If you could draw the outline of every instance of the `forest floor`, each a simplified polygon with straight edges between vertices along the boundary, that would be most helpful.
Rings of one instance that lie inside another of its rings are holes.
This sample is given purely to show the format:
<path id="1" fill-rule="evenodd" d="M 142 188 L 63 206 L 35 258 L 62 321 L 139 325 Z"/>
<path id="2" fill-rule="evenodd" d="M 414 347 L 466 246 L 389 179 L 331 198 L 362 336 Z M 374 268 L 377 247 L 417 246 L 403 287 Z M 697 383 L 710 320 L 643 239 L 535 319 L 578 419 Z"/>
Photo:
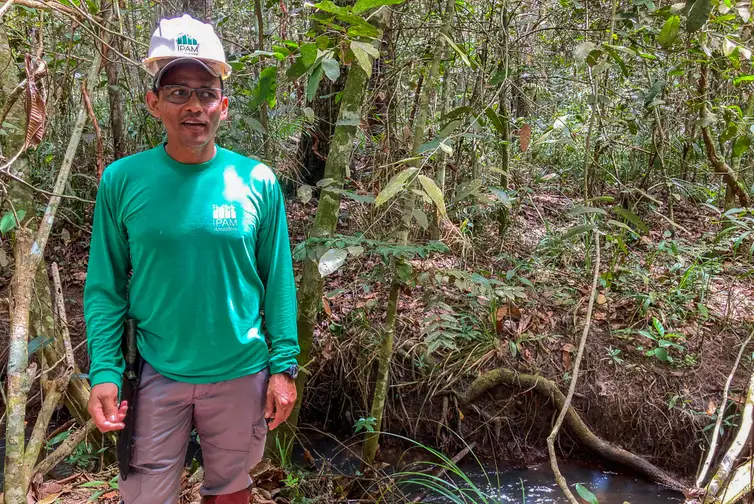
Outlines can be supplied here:
<path id="1" fill-rule="evenodd" d="M 589 297 L 591 263 L 585 262 L 583 236 L 564 240 L 563 233 L 581 220 L 568 211 L 579 203 L 558 192 L 542 190 L 514 205 L 510 227 L 502 240 L 490 216 L 479 215 L 459 233 L 446 226 L 443 241 L 450 250 L 432 249 L 421 232 L 415 237 L 425 254 L 411 261 L 412 273 L 400 297 L 389 395 L 382 430 L 429 444 L 451 456 L 463 448 L 463 442 L 477 441 L 476 453 L 505 468 L 536 463 L 546 460 L 546 440 L 556 410 L 533 391 L 502 387 L 483 396 L 472 407 L 460 409 L 455 398 L 482 372 L 501 367 L 544 376 L 566 391 Z M 733 254 L 729 242 L 718 240 L 717 214 L 703 206 L 684 201 L 675 204 L 672 228 L 662 207 L 641 214 L 649 230 L 640 238 L 614 232 L 603 239 L 602 277 L 574 405 L 596 435 L 643 457 L 687 482 L 693 476 L 707 443 L 726 378 L 754 319 L 754 279 L 747 254 Z M 311 372 L 300 419 L 305 432 L 329 432 L 358 454 L 361 434 L 354 434 L 354 423 L 368 416 L 380 330 L 384 322 L 390 275 L 379 244 L 369 243 L 362 252 L 353 250 L 345 264 L 326 278 L 322 315 L 315 334 Z M 79 365 L 87 370 L 82 301 L 88 246 L 87 230 L 62 222 L 48 247 L 48 261 L 57 261 L 63 275 L 68 315 Z M 343 203 L 339 231 L 346 235 L 366 228 L 365 239 L 387 239 L 377 233 L 392 226 L 366 213 L 374 212 L 349 201 Z M 731 400 L 726 410 L 723 435 L 728 440 L 736 424 L 754 354 L 747 353 L 731 387 Z M 292 247 L 304 240 L 316 212 L 315 200 L 288 202 Z M 91 475 L 83 474 L 68 484 L 64 502 L 83 502 L 99 489 L 99 499 L 117 501 L 111 487 L 80 487 Z M 565 429 L 558 445 L 560 457 L 599 462 Z M 406 444 L 383 436 L 379 458 L 402 467 Z M 7 303 L 0 307 L 0 348 L 7 349 Z M 11 270 L 6 267 L 0 275 L 0 298 L 7 296 Z M 659 339 L 672 342 L 665 353 L 657 351 Z M 54 421 L 61 425 L 68 418 L 62 409 Z M 302 443 L 313 453 L 317 447 L 305 439 Z M 353 246 L 345 237 L 340 247 Z"/>

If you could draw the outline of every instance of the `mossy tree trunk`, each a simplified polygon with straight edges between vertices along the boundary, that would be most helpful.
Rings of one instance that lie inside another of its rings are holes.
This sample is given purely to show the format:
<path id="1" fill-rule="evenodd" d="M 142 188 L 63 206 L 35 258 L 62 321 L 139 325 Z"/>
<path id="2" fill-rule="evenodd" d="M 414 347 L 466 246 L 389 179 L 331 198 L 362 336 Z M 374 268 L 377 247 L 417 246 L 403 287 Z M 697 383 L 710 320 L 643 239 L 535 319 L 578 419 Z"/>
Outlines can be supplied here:
<path id="1" fill-rule="evenodd" d="M 319 238 L 332 236 L 336 230 L 339 215 L 341 196 L 339 192 L 343 187 L 353 153 L 353 142 L 358 130 L 357 124 L 361 122 L 362 113 L 369 76 L 358 63 L 354 62 L 349 69 L 344 88 L 335 132 L 330 144 L 324 176 L 333 182 L 322 189 L 313 226 L 310 233 L 310 238 Z M 324 285 L 324 278 L 319 274 L 317 258 L 307 254 L 304 263 L 301 281 L 299 287 L 299 311 L 297 325 L 300 350 L 298 361 L 300 366 L 306 365 L 310 359 L 314 331 L 320 311 Z M 268 456 L 277 455 L 277 441 L 289 451 L 292 446 L 288 443 L 294 436 L 303 399 L 307 376 L 306 372 L 301 372 L 296 380 L 297 394 L 297 401 L 287 422 L 280 426 L 278 431 L 268 436 L 266 446 Z M 379 27 L 387 25 L 389 21 L 390 10 L 384 9 L 378 15 L 384 16 L 377 20 L 372 19 L 372 23 Z M 381 46 L 380 38 L 374 38 L 373 46 L 379 51 Z"/>
<path id="2" fill-rule="evenodd" d="M 380 343 L 377 378 L 370 412 L 370 416 L 375 419 L 373 432 L 368 432 L 362 450 L 362 471 L 373 463 L 377 452 L 384 408 L 389 387 L 389 370 L 393 349 L 393 344 L 398 302 L 402 283 L 397 271 L 399 262 L 392 260 L 392 279 L 386 315 L 386 320 Z M 418 153 L 423 141 L 427 120 L 430 96 L 435 87 L 445 44 L 445 36 L 449 36 L 451 25 L 455 10 L 455 0 L 447 0 L 443 18 L 443 25 L 434 45 L 434 55 L 428 75 L 424 82 L 419 106 L 413 132 L 412 163 L 416 173 L 412 174 L 403 195 L 402 217 L 396 240 L 400 245 L 407 245 L 414 206 L 415 195 L 410 189 L 418 171 L 419 164 Z"/>

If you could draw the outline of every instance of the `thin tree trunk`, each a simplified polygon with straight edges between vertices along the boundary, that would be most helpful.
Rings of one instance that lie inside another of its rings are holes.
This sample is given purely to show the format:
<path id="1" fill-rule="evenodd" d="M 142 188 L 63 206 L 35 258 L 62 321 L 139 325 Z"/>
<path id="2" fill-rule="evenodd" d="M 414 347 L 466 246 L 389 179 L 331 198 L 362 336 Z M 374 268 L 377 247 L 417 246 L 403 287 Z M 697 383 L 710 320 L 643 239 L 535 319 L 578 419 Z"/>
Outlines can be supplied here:
<path id="1" fill-rule="evenodd" d="M 328 155 L 324 177 L 333 180 L 331 184 L 322 189 L 310 237 L 319 238 L 331 236 L 335 233 L 338 220 L 341 198 L 339 191 L 343 188 L 353 153 L 353 141 L 357 133 L 360 121 L 369 78 L 361 66 L 355 62 L 349 68 L 342 97 L 337 124 Z M 304 261 L 302 278 L 299 287 L 299 313 L 297 322 L 300 351 L 298 358 L 299 365 L 304 366 L 309 362 L 314 331 L 320 311 L 324 285 L 324 280 L 318 271 L 318 262 L 308 256 Z M 277 439 L 289 452 L 291 447 L 288 442 L 294 437 L 303 398 L 308 373 L 302 371 L 296 380 L 297 394 L 297 401 L 287 422 L 279 427 L 279 431 L 267 437 L 266 450 L 269 456 L 277 453 Z M 390 10 L 384 9 L 380 20 L 371 19 L 376 26 L 381 27 L 389 23 Z M 379 52 L 381 43 L 379 38 L 375 38 L 373 45 Z"/>
<path id="2" fill-rule="evenodd" d="M 25 422 L 27 396 L 37 367 L 28 365 L 29 318 L 36 271 L 42 261 L 45 248 L 61 197 L 52 195 L 35 237 L 28 227 L 19 227 L 16 232 L 17 241 L 15 249 L 16 267 L 12 282 L 12 301 L 10 341 L 9 347 L 6 440 L 5 504 L 26 504 L 27 483 L 25 475 Z M 81 104 L 68 147 L 53 190 L 54 194 L 61 194 L 65 188 L 87 117 L 87 110 Z M 100 51 L 94 51 L 94 60 L 87 79 L 87 92 L 91 94 L 96 83 L 102 59 Z"/>
<path id="3" fill-rule="evenodd" d="M 707 156 L 716 173 L 722 176 L 730 191 L 736 195 L 742 207 L 749 207 L 749 200 L 747 191 L 741 186 L 735 173 L 725 161 L 718 153 L 709 126 L 705 126 L 701 128 Z M 701 117 L 703 121 L 708 111 L 706 100 L 708 85 L 708 66 L 702 63 L 699 83 L 700 97 L 703 101 L 703 105 L 701 109 Z"/>
<path id="4" fill-rule="evenodd" d="M 264 154 L 266 160 L 271 160 L 272 152 L 272 147 L 269 134 L 269 124 L 267 106 L 267 101 L 263 100 L 260 106 L 259 111 L 260 121 L 264 130 L 263 138 Z M 258 32 L 258 45 L 257 50 L 262 51 L 264 50 L 264 24 L 263 13 L 261 4 L 261 0 L 254 0 L 255 11 L 256 15 Z"/>
<path id="5" fill-rule="evenodd" d="M 445 195 L 446 181 L 446 175 L 447 155 L 444 150 L 440 155 L 435 180 L 443 195 Z M 449 91 L 451 84 L 451 80 L 450 69 L 447 67 L 443 81 L 443 86 L 441 96 L 441 112 L 440 117 L 444 116 L 447 106 Z M 434 217 L 430 225 L 430 239 L 439 241 L 441 233 L 440 224 L 442 215 L 436 207 L 433 213 Z"/>
<path id="6" fill-rule="evenodd" d="M 508 102 L 508 79 L 510 52 L 508 26 L 508 22 L 507 3 L 503 3 L 503 19 L 504 65 L 504 72 L 505 78 L 500 96 L 499 107 L 503 127 L 501 152 L 502 170 L 500 183 L 503 190 L 507 190 L 509 183 L 510 157 L 510 112 Z M 499 236 L 502 241 L 508 226 L 508 210 L 503 206 L 498 213 L 498 224 Z"/>
<path id="7" fill-rule="evenodd" d="M 115 161 L 125 156 L 127 152 L 127 144 L 124 126 L 124 118 L 122 92 L 119 83 L 121 62 L 114 61 L 118 56 L 109 50 L 104 64 L 108 82 L 108 94 L 110 113 L 110 123 L 113 140 L 113 153 Z M 111 43 L 114 49 L 121 52 L 121 42 L 119 37 L 115 37 Z"/>
<path id="8" fill-rule="evenodd" d="M 737 154 L 736 154 L 734 150 L 731 161 L 731 170 L 737 177 L 740 171 L 743 155 L 747 151 L 743 150 Z M 729 184 L 726 188 L 725 201 L 725 209 L 726 211 L 730 209 L 735 205 L 736 195 L 735 191 L 731 190 Z M 750 92 L 750 93 L 744 108 L 743 117 L 751 117 L 752 113 L 754 113 L 754 91 Z M 748 136 L 748 129 L 744 129 L 742 133 L 743 138 Z M 734 137 L 734 148 L 735 146 L 735 139 L 740 137 Z"/>
<path id="9" fill-rule="evenodd" d="M 401 280 L 396 270 L 397 266 L 395 259 L 392 264 L 393 274 L 386 315 L 386 321 L 380 344 L 377 378 L 370 412 L 370 416 L 375 419 L 374 432 L 367 433 L 362 452 L 362 469 L 365 469 L 373 463 L 378 449 L 379 433 L 382 426 L 382 419 L 388 388 L 388 377 L 392 352 L 398 301 L 401 288 Z M 430 96 L 434 89 L 445 44 L 445 36 L 449 35 L 455 9 L 455 0 L 447 0 L 441 32 L 436 39 L 434 55 L 430 70 L 424 82 L 413 133 L 413 144 L 411 157 L 416 158 L 423 140 L 427 119 Z M 397 243 L 404 246 L 408 243 L 408 236 L 413 212 L 415 195 L 410 189 L 413 180 L 411 180 L 405 192 L 403 204 L 401 224 L 397 236 Z M 412 163 L 418 174 L 419 160 L 415 159 Z"/>

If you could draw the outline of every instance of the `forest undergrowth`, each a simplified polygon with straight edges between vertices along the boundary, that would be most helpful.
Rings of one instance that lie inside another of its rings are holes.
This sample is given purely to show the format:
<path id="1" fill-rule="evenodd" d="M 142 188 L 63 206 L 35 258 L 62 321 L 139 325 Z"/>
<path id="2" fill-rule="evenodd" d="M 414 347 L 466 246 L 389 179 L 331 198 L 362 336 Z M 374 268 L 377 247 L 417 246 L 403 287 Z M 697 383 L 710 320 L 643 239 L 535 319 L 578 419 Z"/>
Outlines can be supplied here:
<path id="1" fill-rule="evenodd" d="M 501 241 L 497 228 L 476 215 L 463 222 L 460 230 L 448 224 L 439 243 L 415 237 L 417 256 L 407 271 L 396 324 L 396 338 L 383 431 L 421 442 L 451 456 L 473 441 L 475 455 L 504 470 L 546 461 L 545 441 L 557 408 L 530 389 L 496 387 L 471 404 L 458 403 L 468 384 L 487 370 L 504 368 L 549 379 L 563 390 L 568 387 L 577 337 L 583 323 L 589 291 L 589 263 L 584 261 L 584 234 L 577 234 L 582 202 L 568 196 L 556 183 L 541 183 L 511 208 L 511 225 Z M 641 237 L 627 228 L 619 234 L 608 234 L 594 315 L 574 406 L 596 435 L 657 465 L 682 480 L 692 477 L 708 443 L 721 391 L 754 314 L 754 284 L 743 239 L 738 253 L 719 235 L 726 222 L 709 207 L 676 202 L 673 226 L 649 201 L 640 222 L 648 227 Z M 380 332 L 389 285 L 385 251 L 378 232 L 359 234 L 372 209 L 355 202 L 343 202 L 338 236 L 325 245 L 349 250 L 348 260 L 326 277 L 321 320 L 316 328 L 309 382 L 302 408 L 299 441 L 321 476 L 295 483 L 298 492 L 335 495 L 347 485 L 323 474 L 339 470 L 324 463 L 325 456 L 317 453 L 318 440 L 329 437 L 358 459 L 359 432 L 370 427 L 369 404 Z M 76 356 L 82 369 L 87 369 L 81 299 L 87 254 L 87 235 L 83 230 L 65 225 L 51 243 L 48 261 L 65 266 L 64 286 Z M 406 451 L 406 441 L 385 435 L 378 456 L 387 470 L 398 470 L 428 454 L 422 450 Z M 295 256 L 299 256 L 317 201 L 303 203 L 291 197 L 287 207 Z M 566 428 L 558 446 L 562 457 L 597 464 L 605 463 Z M 745 379 L 734 382 L 723 425 L 723 437 L 733 434 L 745 395 Z M 98 499 L 116 498 L 111 484 L 90 474 L 91 486 L 79 479 L 67 487 L 73 496 L 100 491 Z M 272 488 L 290 486 L 292 474 L 269 466 L 264 473 Z M 745 356 L 739 378 L 749 374 L 754 354 Z M 187 503 L 199 486 L 184 480 Z M 97 458 L 79 453 L 79 470 Z M 68 413 L 62 408 L 55 425 L 65 425 Z M 484 205 L 467 204 L 484 213 Z M 9 278 L 4 274 L 3 293 Z"/>

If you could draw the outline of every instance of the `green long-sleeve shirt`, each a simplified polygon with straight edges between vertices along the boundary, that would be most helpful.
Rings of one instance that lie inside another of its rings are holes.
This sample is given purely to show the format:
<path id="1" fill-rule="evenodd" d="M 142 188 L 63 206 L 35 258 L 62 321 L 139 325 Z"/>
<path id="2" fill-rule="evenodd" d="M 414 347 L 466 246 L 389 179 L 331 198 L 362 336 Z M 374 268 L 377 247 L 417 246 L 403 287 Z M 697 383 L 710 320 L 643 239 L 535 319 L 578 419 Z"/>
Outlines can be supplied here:
<path id="1" fill-rule="evenodd" d="M 135 318 L 138 324 L 137 347 L 146 361 L 167 378 L 194 383 L 208 383 L 232 379 L 269 367 L 272 373 L 282 372 L 295 362 L 299 351 L 296 323 L 296 295 L 284 202 L 277 179 L 268 166 L 218 146 L 213 160 L 200 164 L 177 163 L 161 146 L 119 160 L 108 166 L 103 174 L 97 196 L 84 297 L 84 311 L 87 330 L 91 385 L 107 382 L 120 386 L 124 363 L 121 345 L 125 317 Z"/>

